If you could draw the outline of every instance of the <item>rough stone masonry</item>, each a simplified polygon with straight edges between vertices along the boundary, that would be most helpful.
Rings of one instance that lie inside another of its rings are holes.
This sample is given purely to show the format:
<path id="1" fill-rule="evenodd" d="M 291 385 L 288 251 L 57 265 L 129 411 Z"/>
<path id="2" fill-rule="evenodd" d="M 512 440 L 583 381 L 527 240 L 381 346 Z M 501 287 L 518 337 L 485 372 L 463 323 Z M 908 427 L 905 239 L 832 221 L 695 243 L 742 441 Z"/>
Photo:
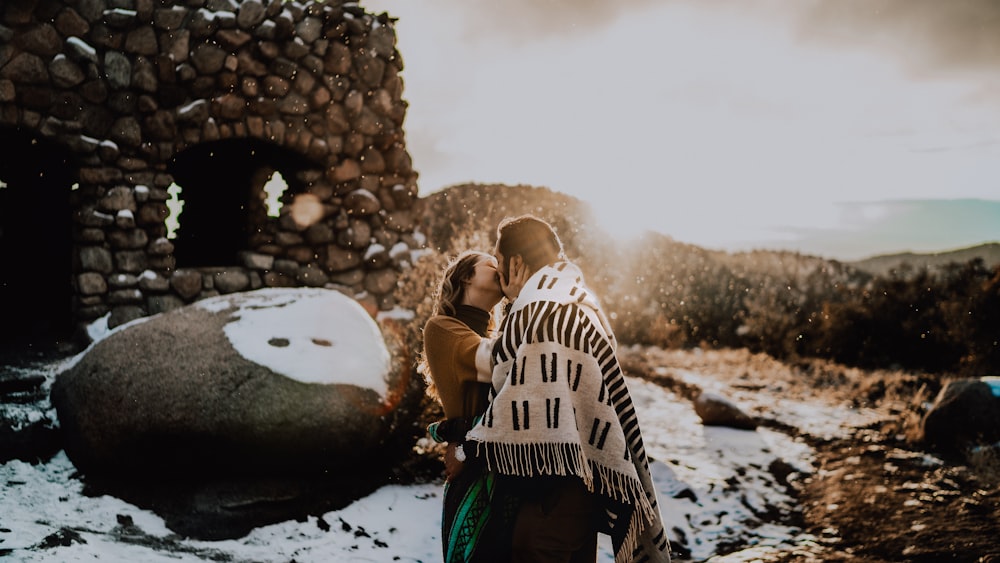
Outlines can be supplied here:
<path id="1" fill-rule="evenodd" d="M 373 311 L 390 309 L 400 268 L 423 243 L 417 224 L 417 184 L 402 130 L 406 108 L 392 18 L 385 14 L 371 15 L 354 2 L 259 0 L 3 0 L 0 4 L 0 139 L 5 155 L 0 166 L 0 246 L 5 304 L 30 297 L 32 292 L 66 289 L 65 312 L 77 329 L 107 314 L 111 327 L 211 296 L 263 287 L 335 287 L 349 293 Z M 279 214 L 268 213 L 263 185 L 276 171 L 287 181 Z M 175 236 L 167 229 L 173 186 L 179 186 L 183 208 Z M 65 249 L 66 268 L 42 273 L 44 266 L 65 258 L 49 248 Z M 54 284 L 37 283 L 43 274 L 56 278 Z"/>

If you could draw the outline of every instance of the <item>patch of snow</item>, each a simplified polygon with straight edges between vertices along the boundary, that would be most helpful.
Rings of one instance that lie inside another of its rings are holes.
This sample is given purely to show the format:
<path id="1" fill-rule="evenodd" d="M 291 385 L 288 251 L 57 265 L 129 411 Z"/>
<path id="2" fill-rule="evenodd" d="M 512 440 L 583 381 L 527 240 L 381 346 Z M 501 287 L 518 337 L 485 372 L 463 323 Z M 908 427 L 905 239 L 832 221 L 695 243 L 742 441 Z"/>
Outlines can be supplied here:
<path id="1" fill-rule="evenodd" d="M 399 321 L 411 321 L 415 318 L 415 314 L 412 310 L 395 307 L 388 311 L 381 311 L 377 313 L 376 318 L 380 322 L 385 319 L 391 319 Z"/>
<path id="2" fill-rule="evenodd" d="M 674 369 L 668 370 L 661 368 L 654 371 L 660 374 L 670 373 L 685 384 L 696 386 L 708 393 L 712 393 L 725 398 L 749 414 L 779 421 L 802 430 L 807 433 L 825 439 L 848 436 L 853 428 L 865 426 L 879 421 L 883 416 L 873 409 L 858 408 L 845 404 L 829 404 L 816 400 L 803 400 L 786 396 L 779 392 L 767 393 L 736 388 L 707 374 L 684 369 Z"/>
<path id="3" fill-rule="evenodd" d="M 239 309 L 233 313 L 234 320 L 226 325 L 224 331 L 236 351 L 249 360 L 295 380 L 307 383 L 349 384 L 372 389 L 384 398 L 388 392 L 387 376 L 391 368 L 391 357 L 377 324 L 359 303 L 337 291 L 311 288 L 285 289 L 270 288 L 240 295 Z M 220 296 L 200 301 L 198 305 L 210 310 L 236 304 L 233 296 Z"/>
<path id="4" fill-rule="evenodd" d="M 86 331 L 87 335 L 93 343 L 101 340 L 107 336 L 111 331 L 108 327 L 108 322 L 110 318 L 110 313 L 108 313 L 103 316 L 95 320 L 86 326 Z"/>
<path id="5" fill-rule="evenodd" d="M 369 260 L 374 256 L 386 251 L 386 249 L 383 245 L 378 243 L 373 243 L 367 248 L 363 258 L 365 261 Z"/>

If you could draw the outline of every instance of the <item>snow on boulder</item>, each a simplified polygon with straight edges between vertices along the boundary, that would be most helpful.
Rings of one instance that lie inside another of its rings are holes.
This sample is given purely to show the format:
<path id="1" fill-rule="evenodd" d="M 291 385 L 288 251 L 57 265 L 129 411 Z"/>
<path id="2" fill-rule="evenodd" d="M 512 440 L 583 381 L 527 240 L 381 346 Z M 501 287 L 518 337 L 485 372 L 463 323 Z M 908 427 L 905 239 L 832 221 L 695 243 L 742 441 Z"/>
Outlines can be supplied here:
<path id="1" fill-rule="evenodd" d="M 74 365 L 57 376 L 50 393 L 64 434 L 66 454 L 83 472 L 116 473 L 132 470 L 226 474 L 292 474 L 369 467 L 387 452 L 385 446 L 397 421 L 397 407 L 412 390 L 413 360 L 391 327 L 379 324 L 354 300 L 334 290 L 307 288 L 271 288 L 208 299 L 124 326 L 93 345 Z"/>

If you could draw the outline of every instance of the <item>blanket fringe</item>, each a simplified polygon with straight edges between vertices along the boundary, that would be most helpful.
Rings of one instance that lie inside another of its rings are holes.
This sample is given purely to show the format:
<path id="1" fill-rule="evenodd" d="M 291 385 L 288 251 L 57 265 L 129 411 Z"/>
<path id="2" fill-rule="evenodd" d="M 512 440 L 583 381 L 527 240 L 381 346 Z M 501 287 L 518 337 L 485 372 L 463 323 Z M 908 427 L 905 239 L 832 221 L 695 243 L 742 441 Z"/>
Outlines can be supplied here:
<path id="1" fill-rule="evenodd" d="M 631 561 L 632 555 L 639 546 L 639 540 L 643 531 L 656 520 L 656 512 L 640 480 L 607 467 L 594 464 L 599 477 L 596 481 L 601 485 L 597 492 L 602 495 L 630 505 L 635 510 L 629 519 L 628 526 L 621 545 L 615 555 L 616 562 Z"/>
<path id="2" fill-rule="evenodd" d="M 594 490 L 593 474 L 579 444 L 563 443 L 517 444 L 476 441 L 477 457 L 484 456 L 490 469 L 502 474 L 527 477 L 541 475 L 579 476 L 590 491 Z"/>

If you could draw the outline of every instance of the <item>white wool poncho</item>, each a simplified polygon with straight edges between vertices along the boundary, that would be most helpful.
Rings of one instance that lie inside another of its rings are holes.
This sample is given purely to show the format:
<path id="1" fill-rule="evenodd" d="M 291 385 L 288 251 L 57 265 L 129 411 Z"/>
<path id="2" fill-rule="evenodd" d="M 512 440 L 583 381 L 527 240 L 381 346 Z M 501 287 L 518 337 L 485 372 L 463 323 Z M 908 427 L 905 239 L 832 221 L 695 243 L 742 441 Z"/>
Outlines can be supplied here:
<path id="1" fill-rule="evenodd" d="M 503 322 L 493 352 L 493 396 L 487 412 L 467 436 L 491 470 L 501 474 L 521 476 L 559 475 L 580 477 L 590 490 L 597 493 L 608 516 L 602 531 L 611 535 L 616 563 L 631 561 L 670 561 L 669 546 L 663 526 L 635 411 L 615 352 L 616 340 L 595 298 L 584 285 L 581 272 L 574 264 L 562 261 L 538 270 L 527 282 Z"/>

